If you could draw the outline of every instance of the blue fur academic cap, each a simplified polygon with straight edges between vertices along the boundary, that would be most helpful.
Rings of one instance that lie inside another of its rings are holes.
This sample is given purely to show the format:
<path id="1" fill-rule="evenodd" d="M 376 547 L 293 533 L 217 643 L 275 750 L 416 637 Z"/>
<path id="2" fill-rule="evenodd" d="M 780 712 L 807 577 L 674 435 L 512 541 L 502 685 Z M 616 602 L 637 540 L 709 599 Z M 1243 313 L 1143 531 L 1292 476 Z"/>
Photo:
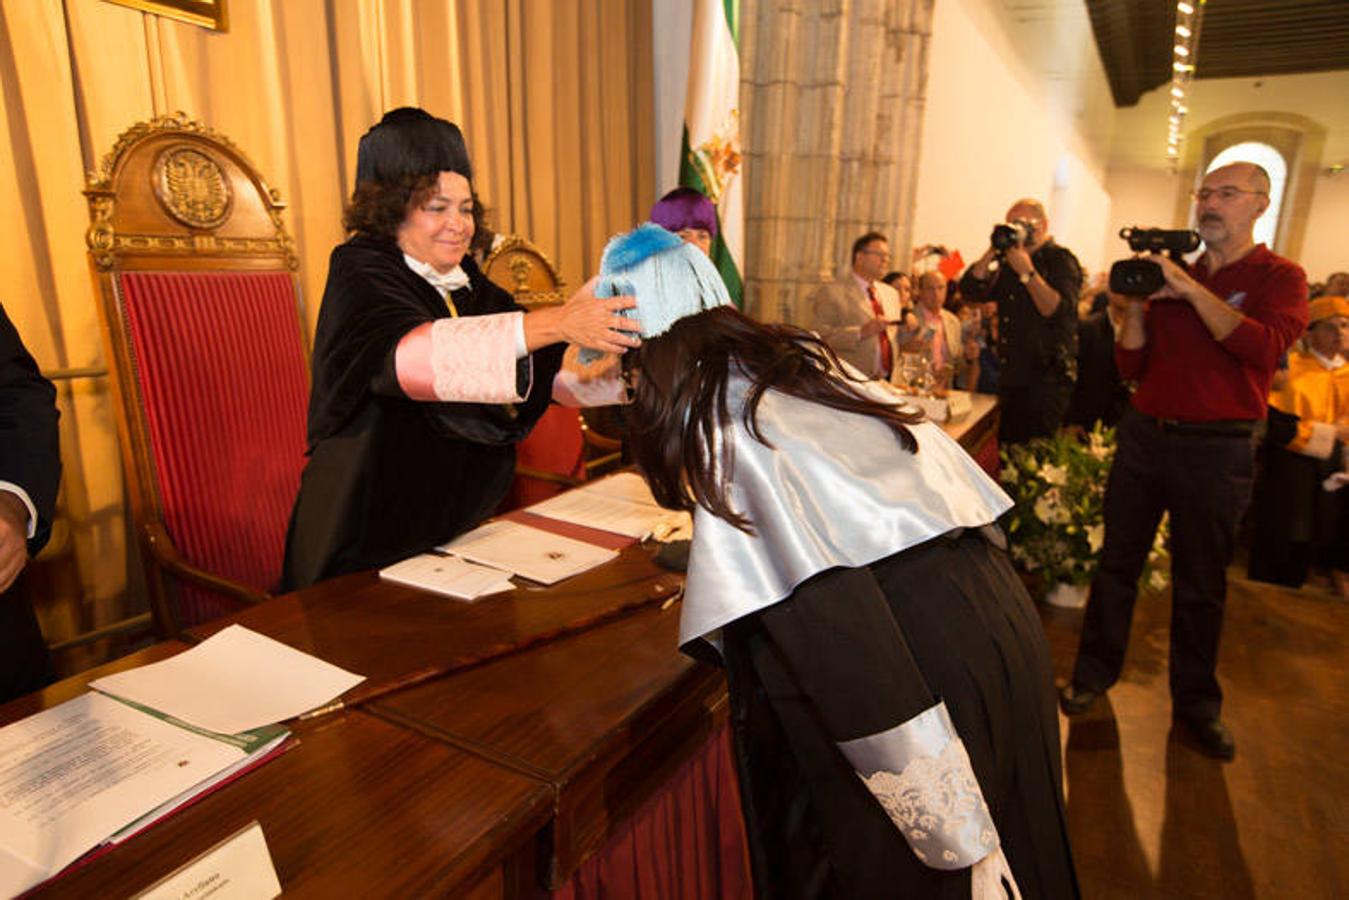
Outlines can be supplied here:
<path id="1" fill-rule="evenodd" d="M 678 320 L 706 309 L 731 303 L 730 298 L 720 274 L 705 253 L 664 228 L 647 221 L 633 231 L 611 238 L 603 253 L 595 293 L 597 297 L 628 295 L 637 297 L 637 307 L 619 314 L 641 321 L 641 337 L 650 338 L 663 334 Z M 593 351 L 581 350 L 581 361 L 587 363 L 601 355 Z"/>

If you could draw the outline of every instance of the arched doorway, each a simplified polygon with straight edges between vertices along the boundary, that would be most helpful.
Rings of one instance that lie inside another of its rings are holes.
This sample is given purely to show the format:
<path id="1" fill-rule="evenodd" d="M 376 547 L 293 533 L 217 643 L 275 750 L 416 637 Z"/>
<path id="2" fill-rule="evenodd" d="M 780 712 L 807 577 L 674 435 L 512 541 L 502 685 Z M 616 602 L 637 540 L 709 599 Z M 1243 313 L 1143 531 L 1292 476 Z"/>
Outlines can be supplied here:
<path id="1" fill-rule="evenodd" d="M 1246 162 L 1258 164 L 1268 173 L 1270 181 L 1269 205 L 1266 211 L 1255 223 L 1254 238 L 1257 243 L 1262 243 L 1274 248 L 1281 213 L 1288 171 L 1288 165 L 1282 153 L 1270 144 L 1257 141 L 1245 141 L 1228 146 L 1214 156 L 1205 169 L 1206 174 L 1217 168 L 1237 162 Z"/>

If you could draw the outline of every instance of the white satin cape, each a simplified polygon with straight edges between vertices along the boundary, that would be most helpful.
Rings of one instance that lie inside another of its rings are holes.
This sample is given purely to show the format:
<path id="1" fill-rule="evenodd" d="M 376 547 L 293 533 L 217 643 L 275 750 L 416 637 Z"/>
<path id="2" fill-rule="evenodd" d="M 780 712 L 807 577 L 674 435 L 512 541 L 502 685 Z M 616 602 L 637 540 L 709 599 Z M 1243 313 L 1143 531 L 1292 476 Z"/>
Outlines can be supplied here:
<path id="1" fill-rule="evenodd" d="M 758 408 L 759 429 L 771 448 L 751 437 L 741 420 L 748 380 L 734 372 L 728 385 L 728 403 L 733 422 L 717 436 L 731 448 L 729 492 L 732 508 L 750 518 L 755 535 L 748 535 L 700 507 L 696 509 L 681 622 L 680 646 L 703 636 L 718 645 L 717 628 L 784 599 L 804 580 L 829 568 L 864 566 L 958 528 L 987 526 L 1014 503 L 972 458 L 936 424 L 924 422 L 910 427 L 920 447 L 916 454 L 905 451 L 887 424 L 868 416 L 851 414 L 772 391 L 766 392 Z M 900 396 L 881 382 L 866 382 L 858 387 L 882 401 L 894 403 Z"/>

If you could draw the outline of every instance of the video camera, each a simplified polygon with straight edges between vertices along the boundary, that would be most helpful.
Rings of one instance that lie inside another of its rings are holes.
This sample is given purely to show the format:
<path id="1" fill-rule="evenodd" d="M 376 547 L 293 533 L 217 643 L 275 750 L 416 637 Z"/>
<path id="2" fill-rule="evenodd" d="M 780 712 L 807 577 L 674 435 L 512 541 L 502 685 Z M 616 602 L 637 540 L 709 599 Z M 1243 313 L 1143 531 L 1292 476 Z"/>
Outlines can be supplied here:
<path id="1" fill-rule="evenodd" d="M 1131 250 L 1136 253 L 1150 253 L 1167 252 L 1173 261 L 1180 262 L 1183 254 L 1197 250 L 1201 241 L 1197 232 L 1189 230 L 1171 230 L 1152 228 L 1126 227 L 1119 232 L 1119 236 L 1127 241 Z M 1166 284 L 1162 269 L 1155 261 L 1141 257 L 1114 262 L 1110 272 L 1109 287 L 1112 292 L 1134 296 L 1147 296 L 1161 289 Z"/>

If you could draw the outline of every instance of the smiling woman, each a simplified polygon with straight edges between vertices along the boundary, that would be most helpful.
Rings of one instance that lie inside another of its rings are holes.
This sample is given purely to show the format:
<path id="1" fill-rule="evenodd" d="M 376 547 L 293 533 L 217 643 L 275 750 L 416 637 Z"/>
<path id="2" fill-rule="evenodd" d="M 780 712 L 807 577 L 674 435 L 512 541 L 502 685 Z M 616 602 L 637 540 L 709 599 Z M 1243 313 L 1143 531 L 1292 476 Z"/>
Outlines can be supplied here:
<path id="1" fill-rule="evenodd" d="M 589 284 L 563 305 L 525 312 L 512 296 L 488 280 L 467 254 L 480 215 L 468 155 L 460 129 L 417 108 L 390 111 L 359 142 L 355 191 L 343 222 L 352 236 L 333 251 L 316 331 L 308 428 L 309 455 L 287 537 L 284 585 L 293 589 L 343 573 L 378 567 L 452 539 L 494 511 L 514 476 L 515 444 L 529 433 L 557 392 L 571 402 L 613 403 L 623 395 L 618 379 L 581 386 L 560 368 L 565 342 L 616 353 L 637 345 L 637 323 L 617 314 L 634 303 L 627 297 L 596 298 Z"/>

